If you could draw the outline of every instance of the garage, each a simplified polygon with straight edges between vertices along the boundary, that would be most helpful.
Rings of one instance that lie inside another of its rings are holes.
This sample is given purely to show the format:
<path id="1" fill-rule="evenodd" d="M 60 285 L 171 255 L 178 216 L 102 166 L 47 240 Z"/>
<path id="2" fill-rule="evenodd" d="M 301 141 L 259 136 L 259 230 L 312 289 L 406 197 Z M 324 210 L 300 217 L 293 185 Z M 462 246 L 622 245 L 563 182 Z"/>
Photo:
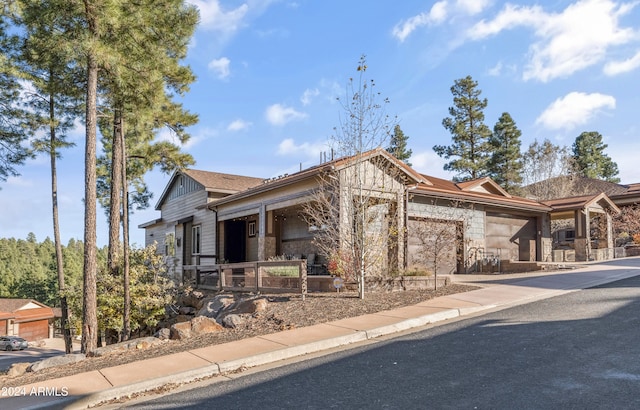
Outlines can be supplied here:
<path id="1" fill-rule="evenodd" d="M 3 335 L 14 335 L 19 336 L 29 341 L 35 341 L 49 337 L 49 324 L 55 317 L 53 309 L 43 304 L 31 299 L 22 299 L 0 298 L 0 333 Z"/>
<path id="2" fill-rule="evenodd" d="M 487 212 L 486 219 L 486 252 L 495 256 L 499 256 L 503 260 L 526 261 L 536 261 L 536 239 L 537 223 L 535 217 L 520 216 Z"/>
<path id="3" fill-rule="evenodd" d="M 437 274 L 447 274 L 456 273 L 458 266 L 458 227 L 461 222 L 427 218 L 410 217 L 407 224 L 408 238 L 408 242 L 407 246 L 409 267 L 411 269 L 424 269 L 430 272 L 434 271 L 434 265 L 437 265 Z"/>

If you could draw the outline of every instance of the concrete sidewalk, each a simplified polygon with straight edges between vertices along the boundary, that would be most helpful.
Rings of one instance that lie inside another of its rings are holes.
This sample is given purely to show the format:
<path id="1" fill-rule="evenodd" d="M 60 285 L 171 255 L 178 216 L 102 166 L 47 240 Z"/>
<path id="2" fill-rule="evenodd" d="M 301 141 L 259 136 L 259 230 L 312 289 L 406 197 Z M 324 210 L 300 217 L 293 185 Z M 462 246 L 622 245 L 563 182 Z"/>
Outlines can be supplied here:
<path id="1" fill-rule="evenodd" d="M 586 264 L 580 269 L 567 271 L 513 275 L 455 275 L 454 282 L 481 285 L 481 289 L 464 293 L 437 298 L 412 306 L 271 334 L 164 356 L 20 387 L 12 390 L 2 390 L 1 408 L 14 409 L 37 408 L 85 408 L 107 401 L 158 388 L 168 384 L 178 385 L 219 374 L 249 367 L 257 366 L 350 344 L 474 313 L 521 304 L 640 275 L 640 257 L 622 259 L 596 264 Z"/>

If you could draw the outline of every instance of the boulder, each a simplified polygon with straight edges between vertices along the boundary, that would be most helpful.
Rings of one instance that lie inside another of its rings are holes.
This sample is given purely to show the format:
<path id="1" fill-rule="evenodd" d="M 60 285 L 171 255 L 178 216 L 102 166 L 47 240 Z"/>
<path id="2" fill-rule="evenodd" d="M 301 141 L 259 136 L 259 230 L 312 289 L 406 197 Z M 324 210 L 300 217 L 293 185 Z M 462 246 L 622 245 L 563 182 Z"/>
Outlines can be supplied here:
<path id="1" fill-rule="evenodd" d="M 179 305 L 192 307 L 196 309 L 200 309 L 202 307 L 204 298 L 205 297 L 204 293 L 200 291 L 195 290 L 188 293 L 180 295 L 177 301 Z"/>
<path id="2" fill-rule="evenodd" d="M 175 324 L 171 326 L 170 331 L 170 340 L 182 340 L 187 339 L 191 337 L 191 322 L 181 322 Z"/>
<path id="3" fill-rule="evenodd" d="M 68 364 L 79 362 L 86 358 L 85 354 L 77 353 L 79 354 L 71 354 L 56 356 L 49 358 L 33 363 L 28 367 L 27 371 L 32 372 L 36 372 L 48 368 L 52 367 L 61 366 Z"/>
<path id="4" fill-rule="evenodd" d="M 221 294 L 209 298 L 205 298 L 201 308 L 195 316 L 204 316 L 215 319 L 221 311 L 234 303 L 234 297 L 231 295 L 227 295 Z"/>
<path id="5" fill-rule="evenodd" d="M 224 328 L 214 320 L 210 318 L 203 316 L 199 316 L 192 319 L 191 324 L 191 332 L 197 335 L 200 334 L 205 334 L 218 332 L 224 330 Z"/>
<path id="6" fill-rule="evenodd" d="M 194 317 L 190 322 L 177 323 L 171 326 L 170 333 L 170 339 L 175 340 L 184 340 L 196 335 L 218 332 L 224 330 L 224 327 L 219 324 L 213 319 L 203 316 Z"/>
<path id="7" fill-rule="evenodd" d="M 169 328 L 161 328 L 161 329 L 157 331 L 153 336 L 161 340 L 166 340 L 170 339 L 171 332 Z"/>
<path id="8" fill-rule="evenodd" d="M 92 355 L 97 356 L 103 356 L 115 352 L 119 352 L 136 349 L 134 350 L 146 349 L 163 341 L 159 338 L 153 337 L 145 337 L 143 338 L 139 338 L 119 343 L 117 343 L 97 348 Z"/>
<path id="9" fill-rule="evenodd" d="M 7 377 L 12 378 L 20 376 L 26 373 L 30 365 L 31 367 L 31 363 L 16 363 L 12 364 L 7 373 Z"/>
<path id="10" fill-rule="evenodd" d="M 237 301 L 233 304 L 224 309 L 220 313 L 216 318 L 220 323 L 228 316 L 234 314 L 238 315 L 247 314 L 252 314 L 263 311 L 267 309 L 268 301 L 265 297 L 261 296 L 257 297 L 253 297 L 246 299 L 242 299 Z"/>
<path id="11" fill-rule="evenodd" d="M 197 310 L 193 307 L 189 306 L 181 306 L 178 311 L 179 315 L 193 315 L 196 311 Z"/>
<path id="12" fill-rule="evenodd" d="M 175 322 L 177 323 L 188 322 L 193 318 L 192 316 L 184 315 L 179 315 L 175 318 Z"/>
<path id="13" fill-rule="evenodd" d="M 226 316 L 222 319 L 222 321 L 223 325 L 228 328 L 235 328 L 242 325 L 247 322 L 247 318 L 245 315 L 231 314 Z"/>

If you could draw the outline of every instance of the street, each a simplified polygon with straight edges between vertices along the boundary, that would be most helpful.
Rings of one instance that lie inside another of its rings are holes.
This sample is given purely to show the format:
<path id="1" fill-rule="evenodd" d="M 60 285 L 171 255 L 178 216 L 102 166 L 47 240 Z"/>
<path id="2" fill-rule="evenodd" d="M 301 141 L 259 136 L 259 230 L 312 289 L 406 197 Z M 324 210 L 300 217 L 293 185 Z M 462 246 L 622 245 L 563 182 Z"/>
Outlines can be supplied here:
<path id="1" fill-rule="evenodd" d="M 395 409 L 404 408 L 465 409 L 499 409 L 532 408 L 536 409 L 635 408 L 640 407 L 640 314 L 640 276 L 439 326 L 254 374 L 236 375 L 229 380 L 131 405 L 135 409 L 202 408 L 244 409 L 249 408 L 272 409 L 294 408 L 319 409 Z"/>
<path id="2" fill-rule="evenodd" d="M 65 354 L 64 350 L 42 347 L 44 348 L 30 347 L 21 351 L 0 351 L 0 371 L 6 371 L 15 363 L 24 363 L 26 362 L 31 363 L 51 357 Z"/>

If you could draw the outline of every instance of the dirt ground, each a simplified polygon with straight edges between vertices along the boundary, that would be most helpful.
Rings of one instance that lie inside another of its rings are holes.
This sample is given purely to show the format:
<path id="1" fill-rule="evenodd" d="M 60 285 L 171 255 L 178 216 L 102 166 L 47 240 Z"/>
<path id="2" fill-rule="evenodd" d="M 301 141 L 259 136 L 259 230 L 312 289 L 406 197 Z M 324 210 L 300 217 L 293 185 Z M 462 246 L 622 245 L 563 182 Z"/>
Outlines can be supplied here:
<path id="1" fill-rule="evenodd" d="M 414 304 L 437 297 L 478 289 L 473 286 L 451 284 L 437 290 L 417 290 L 388 292 L 382 291 L 368 293 L 363 301 L 354 293 L 347 292 L 337 293 L 314 293 L 307 295 L 305 302 L 299 294 L 289 294 L 265 295 L 269 302 L 265 311 L 256 313 L 241 327 L 195 337 L 185 340 L 170 340 L 148 349 L 113 353 L 100 357 L 91 357 L 77 363 L 51 368 L 10 379 L 5 376 L 0 376 L 0 385 L 13 387 L 105 368 L 140 360 L 222 343 L 226 343 L 245 338 L 323 323 L 346 318 L 369 314 Z"/>

